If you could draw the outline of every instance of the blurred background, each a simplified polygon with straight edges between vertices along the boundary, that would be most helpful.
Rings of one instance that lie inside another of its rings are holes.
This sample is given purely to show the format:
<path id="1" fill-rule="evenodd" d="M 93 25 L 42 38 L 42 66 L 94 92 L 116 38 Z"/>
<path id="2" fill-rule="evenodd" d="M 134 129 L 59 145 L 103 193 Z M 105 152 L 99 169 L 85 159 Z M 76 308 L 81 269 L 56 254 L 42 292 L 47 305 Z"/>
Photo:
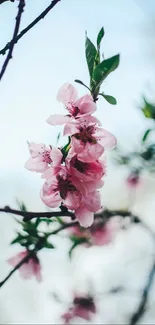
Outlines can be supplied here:
<path id="1" fill-rule="evenodd" d="M 112 95 L 117 99 L 117 106 L 109 105 L 102 97 L 98 103 L 98 109 L 96 114 L 100 119 L 104 127 L 111 131 L 117 137 L 119 149 L 126 153 L 141 150 L 141 139 L 146 129 L 154 125 L 152 120 L 146 119 L 140 109 L 143 105 L 142 96 L 146 96 L 150 101 L 154 101 L 155 69 L 155 42 L 154 38 L 155 20 L 155 1 L 131 0 L 127 2 L 122 0 L 99 0 L 93 1 L 61 0 L 46 17 L 29 32 L 21 40 L 15 47 L 13 57 L 4 76 L 0 85 L 0 108 L 1 112 L 0 125 L 0 145 L 1 149 L 0 166 L 0 207 L 7 205 L 16 207 L 16 198 L 24 201 L 29 210 L 40 211 L 45 209 L 39 198 L 39 193 L 42 182 L 39 175 L 31 173 L 24 169 L 24 164 L 29 155 L 26 141 L 42 142 L 55 145 L 58 133 L 62 128 L 52 127 L 46 123 L 47 117 L 53 113 L 62 112 L 63 108 L 56 100 L 57 91 L 64 82 L 74 83 L 74 79 L 80 79 L 88 85 L 88 73 L 85 58 L 84 47 L 86 30 L 90 38 L 94 41 L 100 28 L 104 25 L 105 33 L 102 50 L 107 58 L 120 52 L 120 64 L 118 69 L 107 78 L 104 87 L 105 93 Z M 68 248 L 70 243 L 68 238 L 55 238 L 57 249 L 52 251 L 45 251 L 40 253 L 43 269 L 44 281 L 40 284 L 36 284 L 35 280 L 25 281 L 20 278 L 17 272 L 1 290 L 0 301 L 0 324 L 30 323 L 60 323 L 60 316 L 68 307 L 74 291 L 86 293 L 91 289 L 98 298 L 98 312 L 92 321 L 101 324 L 128 324 L 131 315 L 138 305 L 142 289 L 145 283 L 154 252 L 154 242 L 148 232 L 139 225 L 133 224 L 124 231 L 120 231 L 112 245 L 95 246 L 88 248 L 80 247 L 76 250 L 71 263 L 68 257 Z M 113 157 L 109 156 L 108 163 L 108 172 L 103 193 L 103 204 L 110 209 L 129 209 L 143 220 L 151 229 L 155 230 L 154 214 L 155 210 L 155 179 L 153 174 L 144 169 L 142 176 L 142 185 L 133 189 L 125 183 L 132 167 L 113 163 Z M 6 260 L 20 248 L 9 246 L 17 226 L 11 215 L 1 214 L 0 239 L 0 257 L 1 265 L 0 276 L 2 280 L 9 270 Z M 0 49 L 4 46 L 12 36 L 17 8 L 16 3 L 7 2 L 0 6 Z M 50 2 L 46 0 L 38 1 L 27 0 L 22 22 L 21 29 L 31 22 Z M 141 322 L 150 324 L 155 322 L 155 313 L 153 309 L 155 297 L 152 289 L 148 308 Z M 106 295 L 107 290 L 122 285 L 129 289 L 124 293 Z M 53 292 L 60 296 L 62 301 L 58 303 L 53 297 Z M 85 94 L 85 89 L 76 84 L 80 95 Z M 5 57 L 0 56 L 1 66 Z M 77 323 L 83 320 L 76 319 Z"/>

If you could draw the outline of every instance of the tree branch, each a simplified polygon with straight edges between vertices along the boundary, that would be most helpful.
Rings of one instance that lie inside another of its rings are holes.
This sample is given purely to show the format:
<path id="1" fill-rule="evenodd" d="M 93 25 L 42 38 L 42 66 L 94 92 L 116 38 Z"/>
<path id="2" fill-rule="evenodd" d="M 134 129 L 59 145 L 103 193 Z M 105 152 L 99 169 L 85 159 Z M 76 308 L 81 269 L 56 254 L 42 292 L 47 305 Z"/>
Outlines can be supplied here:
<path id="1" fill-rule="evenodd" d="M 16 17 L 16 21 L 13 35 L 12 40 L 10 44 L 9 51 L 7 56 L 2 67 L 0 74 L 0 82 L 4 74 L 10 59 L 12 58 L 13 51 L 16 40 L 18 33 L 20 25 L 22 14 L 23 13 L 25 4 L 25 0 L 20 0 L 18 7 L 18 12 Z"/>
<path id="2" fill-rule="evenodd" d="M 139 319 L 140 320 L 144 313 L 145 312 L 148 301 L 149 295 L 153 282 L 155 275 L 155 261 L 154 261 L 149 274 L 146 284 L 143 290 L 139 305 L 136 311 L 131 318 L 130 325 L 134 325 L 138 323 Z"/>
<path id="3" fill-rule="evenodd" d="M 0 212 L 11 213 L 9 214 L 19 215 L 23 217 L 25 222 L 31 220 L 35 218 L 42 217 L 50 218 L 59 216 L 60 217 L 70 217 L 75 218 L 74 213 L 67 211 L 61 211 L 43 212 L 31 212 L 18 210 L 9 208 L 7 205 L 6 207 L 2 208 L 0 208 Z"/>
<path id="4" fill-rule="evenodd" d="M 16 0 L 0 0 L 0 5 L 3 3 L 7 1 L 14 2 Z"/>
<path id="5" fill-rule="evenodd" d="M 42 19 L 46 16 L 55 5 L 60 1 L 62 0 L 53 0 L 49 6 L 33 21 L 17 35 L 14 41 L 14 43 L 17 43 L 19 40 L 20 39 L 31 29 Z M 0 51 L 0 55 L 4 55 L 5 54 L 7 50 L 9 50 L 12 44 L 12 41 L 11 41 L 7 43 L 5 47 L 1 50 Z"/>

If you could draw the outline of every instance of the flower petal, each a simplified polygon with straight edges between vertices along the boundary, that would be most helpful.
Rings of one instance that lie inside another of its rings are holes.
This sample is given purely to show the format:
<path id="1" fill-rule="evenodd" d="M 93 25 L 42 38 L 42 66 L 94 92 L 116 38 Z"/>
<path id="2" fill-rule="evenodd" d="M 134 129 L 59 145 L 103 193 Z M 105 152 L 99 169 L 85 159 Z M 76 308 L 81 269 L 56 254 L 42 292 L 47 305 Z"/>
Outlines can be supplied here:
<path id="1" fill-rule="evenodd" d="M 75 106 L 77 106 L 78 107 L 80 111 L 78 115 L 76 116 L 78 117 L 80 115 L 84 116 L 92 114 L 94 111 L 95 113 L 96 108 L 96 104 L 95 104 L 91 95 L 84 95 L 84 96 L 80 98 L 80 99 L 76 101 Z"/>
<path id="2" fill-rule="evenodd" d="M 107 149 L 111 149 L 115 148 L 115 147 L 117 143 L 116 138 L 108 131 L 102 128 L 95 128 L 95 132 L 94 135 L 99 142 L 103 147 Z"/>
<path id="3" fill-rule="evenodd" d="M 46 162 L 41 161 L 40 157 L 35 157 L 37 158 L 30 158 L 26 161 L 25 166 L 25 168 L 31 171 L 42 172 L 44 172 L 46 170 L 47 166 L 48 166 Z"/>
<path id="4" fill-rule="evenodd" d="M 77 218 L 81 226 L 86 228 L 91 226 L 94 220 L 94 213 L 89 211 L 85 205 L 83 204 L 81 204 L 79 208 L 75 211 L 76 218 Z"/>
<path id="5" fill-rule="evenodd" d="M 62 102 L 66 107 L 67 105 L 67 104 L 71 102 L 75 102 L 77 98 L 77 89 L 76 91 L 75 87 L 68 83 L 65 83 L 60 89 L 58 92 L 57 96 L 57 100 L 60 102 Z"/>
<path id="6" fill-rule="evenodd" d="M 53 146 L 50 154 L 50 158 L 51 157 L 53 164 L 53 166 L 56 166 L 62 163 L 61 162 L 63 156 L 61 150 L 58 149 L 54 147 Z"/>
<path id="7" fill-rule="evenodd" d="M 70 117 L 65 115 L 61 115 L 53 114 L 55 115 L 50 115 L 48 119 L 45 121 L 49 124 L 54 125 L 62 125 L 66 123 L 70 120 Z"/>

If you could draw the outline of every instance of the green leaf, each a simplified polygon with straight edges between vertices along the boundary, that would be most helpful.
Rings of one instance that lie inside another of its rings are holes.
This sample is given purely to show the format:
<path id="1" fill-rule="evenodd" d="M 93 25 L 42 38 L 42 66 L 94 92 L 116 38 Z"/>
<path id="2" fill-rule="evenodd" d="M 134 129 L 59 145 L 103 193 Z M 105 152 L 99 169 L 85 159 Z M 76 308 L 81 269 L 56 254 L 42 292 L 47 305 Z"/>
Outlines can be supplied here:
<path id="1" fill-rule="evenodd" d="M 50 249 L 54 249 L 55 248 L 54 245 L 47 241 L 44 243 L 44 247 Z"/>
<path id="2" fill-rule="evenodd" d="M 108 102 L 113 105 L 116 105 L 117 103 L 116 99 L 112 96 L 108 95 L 103 94 L 105 93 L 99 93 L 99 95 L 103 96 L 107 102 Z"/>
<path id="3" fill-rule="evenodd" d="M 150 103 L 144 98 L 144 107 L 142 107 L 142 111 L 144 115 L 146 118 L 150 118 L 155 120 L 155 105 L 154 105 Z"/>
<path id="4" fill-rule="evenodd" d="M 146 160 L 151 160 L 154 156 L 155 158 L 155 144 L 151 144 L 141 155 L 142 158 Z"/>
<path id="5" fill-rule="evenodd" d="M 37 228 L 41 221 L 42 220 L 38 217 L 35 222 L 35 224 L 36 228 Z"/>
<path id="6" fill-rule="evenodd" d="M 97 45 L 98 49 L 100 49 L 100 45 L 103 37 L 104 37 L 104 28 L 102 27 L 98 34 L 97 39 Z"/>
<path id="7" fill-rule="evenodd" d="M 89 71 L 90 77 L 91 78 L 93 73 L 94 67 L 95 59 L 97 52 L 97 51 L 94 45 L 91 41 L 87 36 L 86 34 L 85 49 L 86 59 Z"/>
<path id="8" fill-rule="evenodd" d="M 26 204 L 25 206 L 24 202 L 21 202 L 17 199 L 16 201 L 21 211 L 26 212 L 27 211 Z"/>
<path id="9" fill-rule="evenodd" d="M 147 129 L 142 138 L 142 142 L 145 142 L 148 136 L 152 130 L 153 129 Z"/>
<path id="10" fill-rule="evenodd" d="M 119 63 L 119 55 L 116 55 L 112 57 L 101 62 L 95 69 L 93 74 L 93 78 L 95 82 L 97 87 L 99 87 L 108 75 L 118 67 Z"/>
<path id="11" fill-rule="evenodd" d="M 71 247 L 71 249 L 69 251 L 69 257 L 71 258 L 72 253 L 74 249 L 75 248 L 79 245 L 83 243 L 89 242 L 86 240 L 88 239 L 75 237 L 76 239 Z"/>
<path id="12" fill-rule="evenodd" d="M 60 137 L 61 133 L 59 132 L 57 136 L 56 143 L 58 144 Z"/>
<path id="13" fill-rule="evenodd" d="M 84 86 L 85 87 L 89 90 L 91 89 L 80 80 L 76 79 L 74 80 L 77 84 L 78 83 Z"/>

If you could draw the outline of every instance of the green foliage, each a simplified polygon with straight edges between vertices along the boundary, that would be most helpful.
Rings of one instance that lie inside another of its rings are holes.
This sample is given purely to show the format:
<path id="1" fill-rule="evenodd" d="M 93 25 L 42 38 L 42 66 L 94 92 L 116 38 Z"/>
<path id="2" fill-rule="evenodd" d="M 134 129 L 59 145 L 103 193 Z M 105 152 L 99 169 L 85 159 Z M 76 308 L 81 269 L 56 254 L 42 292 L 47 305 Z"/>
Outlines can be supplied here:
<path id="1" fill-rule="evenodd" d="M 103 37 L 104 37 L 104 28 L 102 27 L 98 34 L 97 39 L 97 45 L 98 51 L 100 49 L 100 45 Z"/>
<path id="2" fill-rule="evenodd" d="M 146 141 L 148 137 L 152 130 L 153 132 L 153 129 L 152 129 L 147 129 L 144 134 L 142 138 L 142 142 L 145 142 Z"/>
<path id="3" fill-rule="evenodd" d="M 97 36 L 97 49 L 95 46 L 91 41 L 86 34 L 85 50 L 87 63 L 90 77 L 90 90 L 92 95 L 94 99 L 95 102 L 96 100 L 100 90 L 100 88 L 103 82 L 111 72 L 112 72 L 118 67 L 119 63 L 119 55 L 116 55 L 108 59 L 104 60 L 101 62 L 100 50 L 101 42 L 104 36 L 104 28 L 102 27 Z M 105 94 L 105 99 L 110 103 L 114 105 L 116 104 L 116 100 L 112 96 L 106 95 Z M 76 83 L 77 82 L 88 88 L 82 81 L 76 79 Z"/>
<path id="4" fill-rule="evenodd" d="M 90 90 L 91 89 L 80 80 L 78 79 L 73 80 L 77 83 L 78 83 L 84 86 L 85 87 Z"/>
<path id="5" fill-rule="evenodd" d="M 119 55 L 116 55 L 108 59 L 104 60 L 98 65 L 97 66 L 93 72 L 93 80 L 95 81 L 96 87 L 102 86 L 101 85 L 102 83 L 108 75 L 118 67 L 119 63 Z"/>
<path id="6" fill-rule="evenodd" d="M 91 79 L 93 74 L 95 61 L 96 56 L 97 52 L 97 51 L 94 45 L 91 41 L 87 36 L 87 35 L 86 33 L 85 49 L 86 60 L 87 62 L 90 78 Z"/>
<path id="7" fill-rule="evenodd" d="M 116 99 L 112 96 L 108 95 L 105 95 L 104 93 L 100 93 L 98 94 L 105 98 L 106 101 L 113 105 L 116 105 L 117 103 Z"/>
<path id="8" fill-rule="evenodd" d="M 151 144 L 151 145 L 147 147 L 145 151 L 141 154 L 141 157 L 145 160 L 150 160 L 155 158 L 155 144 Z"/>
<path id="9" fill-rule="evenodd" d="M 154 105 L 150 103 L 144 98 L 143 97 L 144 101 L 144 105 L 141 109 L 143 113 L 146 118 L 150 118 L 155 120 L 155 105 Z"/>
<path id="10" fill-rule="evenodd" d="M 86 238 L 81 237 L 71 236 L 70 239 L 71 239 L 73 243 L 69 251 L 69 257 L 71 258 L 73 250 L 79 245 L 84 243 L 88 243 L 88 239 Z"/>

